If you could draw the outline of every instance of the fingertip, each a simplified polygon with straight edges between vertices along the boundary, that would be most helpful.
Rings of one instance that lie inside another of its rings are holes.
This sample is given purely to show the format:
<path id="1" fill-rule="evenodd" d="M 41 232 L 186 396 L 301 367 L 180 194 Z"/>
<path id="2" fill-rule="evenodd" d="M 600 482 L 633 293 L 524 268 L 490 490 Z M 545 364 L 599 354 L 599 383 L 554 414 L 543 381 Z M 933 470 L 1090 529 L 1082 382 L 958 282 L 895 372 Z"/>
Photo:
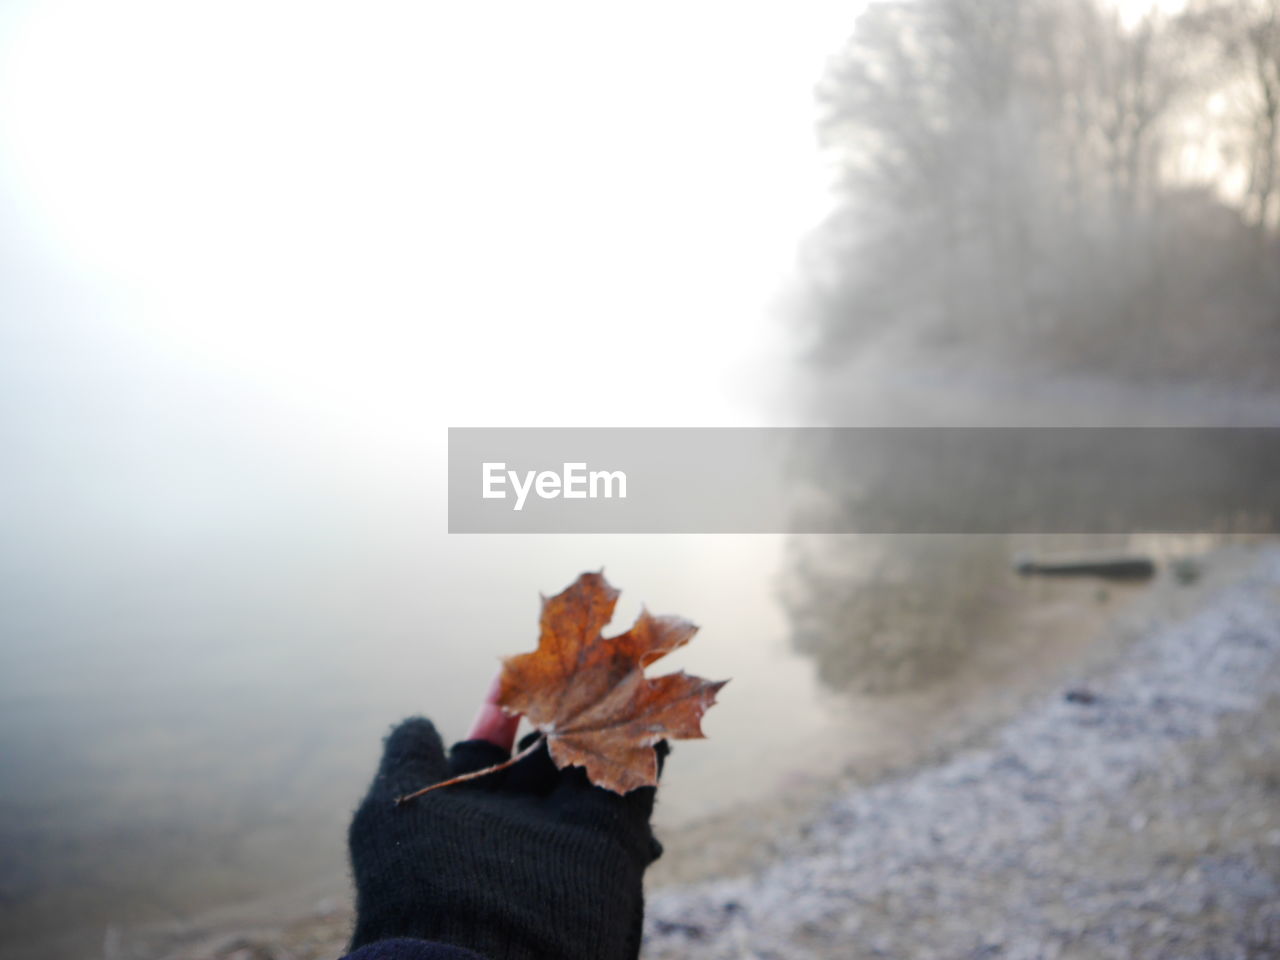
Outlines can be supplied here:
<path id="1" fill-rule="evenodd" d="M 648 855 L 650 865 L 662 856 L 664 852 L 663 844 L 655 837 L 651 835 L 649 839 Z"/>
<path id="2" fill-rule="evenodd" d="M 468 733 L 468 740 L 483 740 L 500 749 L 509 752 L 512 748 L 520 721 L 520 717 L 507 715 L 501 708 L 486 702 L 481 707 Z"/>
<path id="3" fill-rule="evenodd" d="M 401 789 L 405 784 L 416 783 L 420 786 L 443 779 L 446 769 L 443 742 L 433 723 L 424 717 L 408 718 L 393 729 L 385 739 L 378 781 L 390 789 Z"/>
<path id="4" fill-rule="evenodd" d="M 672 749 L 668 741 L 664 739 L 653 745 L 657 760 L 657 769 L 659 778 L 664 771 L 666 758 L 670 755 Z"/>
<path id="5" fill-rule="evenodd" d="M 501 672 L 492 681 L 481 706 L 469 731 L 467 739 L 486 741 L 496 747 L 509 753 L 513 746 L 520 719 L 518 715 L 510 715 L 496 703 L 501 687 Z"/>
<path id="6" fill-rule="evenodd" d="M 628 792 L 621 797 L 622 806 L 634 817 L 640 818 L 647 822 L 652 815 L 656 800 L 657 787 L 653 786 L 643 786 Z"/>
<path id="7" fill-rule="evenodd" d="M 394 764 L 402 760 L 413 761 L 425 759 L 430 760 L 443 755 L 443 744 L 440 736 L 432 721 L 422 716 L 416 716 L 407 719 L 395 726 L 384 739 L 384 759 Z"/>

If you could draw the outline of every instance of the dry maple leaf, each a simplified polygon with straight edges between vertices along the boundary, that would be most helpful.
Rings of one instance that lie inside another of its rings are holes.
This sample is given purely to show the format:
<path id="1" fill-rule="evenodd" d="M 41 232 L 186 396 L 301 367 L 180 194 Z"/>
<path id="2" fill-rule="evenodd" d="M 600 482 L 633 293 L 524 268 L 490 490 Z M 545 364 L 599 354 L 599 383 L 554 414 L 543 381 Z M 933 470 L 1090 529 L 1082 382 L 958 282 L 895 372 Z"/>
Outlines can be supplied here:
<path id="1" fill-rule="evenodd" d="M 664 739 L 703 738 L 699 722 L 726 681 L 712 682 L 680 672 L 650 679 L 644 676 L 644 667 L 688 642 L 698 628 L 677 617 L 655 617 L 643 610 L 629 631 L 607 639 L 601 633 L 611 619 L 619 593 L 600 573 L 584 573 L 564 592 L 543 601 L 540 642 L 536 652 L 505 658 L 496 702 L 510 713 L 522 715 L 545 736 L 556 767 L 583 766 L 592 783 L 621 794 L 658 781 L 658 764 L 653 745 Z"/>
<path id="2" fill-rule="evenodd" d="M 494 702 L 512 715 L 523 715 L 542 736 L 529 747 L 502 764 L 433 785 L 399 799 L 401 803 L 435 789 L 482 776 L 515 763 L 546 742 L 556 767 L 583 766 L 591 782 L 619 794 L 658 782 L 658 764 L 654 745 L 662 740 L 702 738 L 701 719 L 727 681 L 712 682 L 680 672 L 653 678 L 644 677 L 644 667 L 689 642 L 698 628 L 677 617 L 655 617 L 643 610 L 630 630 L 607 639 L 601 633 L 611 619 L 619 593 L 598 573 L 584 573 L 562 593 L 543 600 L 537 651 L 504 659 Z"/>

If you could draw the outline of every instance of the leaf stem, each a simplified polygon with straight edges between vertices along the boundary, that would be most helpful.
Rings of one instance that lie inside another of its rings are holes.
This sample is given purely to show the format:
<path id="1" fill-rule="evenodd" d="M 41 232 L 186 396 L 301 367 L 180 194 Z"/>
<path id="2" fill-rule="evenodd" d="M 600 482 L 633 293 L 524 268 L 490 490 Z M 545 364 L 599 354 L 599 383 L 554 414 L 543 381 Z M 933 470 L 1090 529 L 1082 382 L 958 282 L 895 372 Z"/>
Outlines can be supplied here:
<path id="1" fill-rule="evenodd" d="M 437 789 L 472 780 L 508 768 L 531 754 L 547 740 L 544 732 L 525 748 L 501 763 L 479 770 L 466 773 L 441 782 L 430 785 L 410 794 L 397 797 L 394 802 L 398 806 L 413 800 Z"/>

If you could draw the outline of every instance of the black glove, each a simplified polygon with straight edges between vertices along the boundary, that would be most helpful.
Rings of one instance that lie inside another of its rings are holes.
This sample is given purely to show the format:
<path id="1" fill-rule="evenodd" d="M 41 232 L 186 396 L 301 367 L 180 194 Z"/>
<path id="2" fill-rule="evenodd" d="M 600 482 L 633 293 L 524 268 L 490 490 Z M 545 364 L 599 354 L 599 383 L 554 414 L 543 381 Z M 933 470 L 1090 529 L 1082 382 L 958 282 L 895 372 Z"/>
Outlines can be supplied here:
<path id="1" fill-rule="evenodd" d="M 642 872 L 662 852 L 649 825 L 656 789 L 642 788 L 621 796 L 591 785 L 580 768 L 555 769 L 545 746 L 504 771 L 443 788 L 397 807 L 394 798 L 459 774 L 484 768 L 508 759 L 508 752 L 483 740 L 456 743 L 447 761 L 440 737 L 429 720 L 414 717 L 387 736 L 382 764 L 350 827 L 349 843 L 357 894 L 357 917 L 351 948 L 394 937 L 411 937 L 469 948 L 495 960 L 635 960 L 639 951 L 643 909 Z"/>

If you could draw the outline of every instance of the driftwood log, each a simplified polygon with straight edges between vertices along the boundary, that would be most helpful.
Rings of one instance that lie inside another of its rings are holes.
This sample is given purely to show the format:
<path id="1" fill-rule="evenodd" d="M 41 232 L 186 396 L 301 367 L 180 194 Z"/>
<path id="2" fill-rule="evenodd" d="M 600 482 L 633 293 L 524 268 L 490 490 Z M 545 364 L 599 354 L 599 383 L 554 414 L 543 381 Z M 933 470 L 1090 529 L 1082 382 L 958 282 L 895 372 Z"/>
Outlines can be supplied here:
<path id="1" fill-rule="evenodd" d="M 1052 557 L 1038 558 L 1020 557 L 1015 562 L 1015 569 L 1020 575 L 1059 576 L 1089 576 L 1115 580 L 1143 580 L 1152 578 L 1156 571 L 1156 564 L 1150 557 L 1134 555 L 1102 555 L 1094 556 Z"/>

